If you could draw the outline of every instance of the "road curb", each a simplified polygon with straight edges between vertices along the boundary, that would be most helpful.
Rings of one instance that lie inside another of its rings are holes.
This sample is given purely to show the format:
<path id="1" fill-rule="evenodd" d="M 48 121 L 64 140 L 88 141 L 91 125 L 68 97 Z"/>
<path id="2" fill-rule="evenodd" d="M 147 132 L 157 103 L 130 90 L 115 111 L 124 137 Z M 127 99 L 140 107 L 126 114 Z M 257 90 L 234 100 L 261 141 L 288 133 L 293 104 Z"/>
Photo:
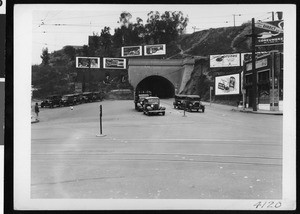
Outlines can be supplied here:
<path id="1" fill-rule="evenodd" d="M 275 112 L 269 111 L 255 111 L 251 110 L 235 109 L 230 110 L 232 111 L 246 113 L 260 114 L 273 115 L 283 115 L 283 112 L 273 111 Z"/>

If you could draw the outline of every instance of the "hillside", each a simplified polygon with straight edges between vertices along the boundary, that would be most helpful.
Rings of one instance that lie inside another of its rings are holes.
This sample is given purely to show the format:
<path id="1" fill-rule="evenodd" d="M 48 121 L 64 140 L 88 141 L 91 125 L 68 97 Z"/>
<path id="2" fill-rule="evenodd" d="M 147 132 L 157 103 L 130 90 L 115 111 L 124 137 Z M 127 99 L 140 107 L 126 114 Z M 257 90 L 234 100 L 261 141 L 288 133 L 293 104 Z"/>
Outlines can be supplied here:
<path id="1" fill-rule="evenodd" d="M 220 54 L 227 54 L 241 52 L 251 52 L 251 40 L 244 35 L 251 33 L 249 25 L 245 24 L 244 25 L 236 27 L 219 28 L 200 31 L 190 34 L 181 36 L 181 37 L 177 42 L 178 47 L 182 50 L 180 56 L 176 57 L 191 57 L 195 59 L 195 66 L 191 77 L 184 91 L 187 94 L 199 94 L 203 100 L 209 100 L 209 90 L 210 86 L 214 86 L 214 77 L 218 75 L 222 75 L 240 72 L 242 67 L 216 68 L 209 68 L 209 55 Z M 213 97 L 213 101 L 234 105 L 241 96 L 238 95 L 234 96 Z"/>

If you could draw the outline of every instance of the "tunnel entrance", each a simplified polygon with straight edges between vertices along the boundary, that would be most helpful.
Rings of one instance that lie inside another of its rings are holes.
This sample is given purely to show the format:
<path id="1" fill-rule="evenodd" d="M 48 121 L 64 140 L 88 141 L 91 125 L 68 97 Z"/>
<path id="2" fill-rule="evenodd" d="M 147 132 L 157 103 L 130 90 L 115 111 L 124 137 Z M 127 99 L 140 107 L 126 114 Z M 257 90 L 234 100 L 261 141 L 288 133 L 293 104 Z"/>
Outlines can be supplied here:
<path id="1" fill-rule="evenodd" d="M 175 91 L 174 85 L 168 80 L 166 78 L 159 76 L 149 76 L 141 81 L 137 86 L 136 89 L 136 91 L 151 91 L 153 96 L 156 96 L 160 98 L 170 98 L 174 97 Z"/>

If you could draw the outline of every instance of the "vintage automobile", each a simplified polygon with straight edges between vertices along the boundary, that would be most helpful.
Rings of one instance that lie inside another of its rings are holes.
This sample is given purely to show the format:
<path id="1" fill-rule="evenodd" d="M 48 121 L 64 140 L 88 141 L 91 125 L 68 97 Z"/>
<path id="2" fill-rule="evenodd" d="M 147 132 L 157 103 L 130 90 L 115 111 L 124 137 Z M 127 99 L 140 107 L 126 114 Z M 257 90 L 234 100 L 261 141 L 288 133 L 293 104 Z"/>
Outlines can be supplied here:
<path id="1" fill-rule="evenodd" d="M 52 108 L 56 106 L 60 106 L 61 104 L 61 100 L 62 96 L 58 95 L 51 95 L 49 96 L 44 100 L 41 102 L 41 108 L 48 107 Z"/>
<path id="2" fill-rule="evenodd" d="M 186 98 L 186 95 L 181 95 L 177 94 L 176 96 L 175 94 L 175 101 L 173 103 L 174 108 L 177 109 L 175 108 L 179 109 L 183 109 L 183 104 L 182 104 Z"/>
<path id="3" fill-rule="evenodd" d="M 190 112 L 194 110 L 199 111 L 201 109 L 203 113 L 205 110 L 205 106 L 201 103 L 201 99 L 199 95 L 186 95 L 186 97 L 183 103 L 181 104 L 185 107 L 186 111 L 190 111 Z"/>
<path id="4" fill-rule="evenodd" d="M 82 95 L 82 100 L 84 103 L 93 102 L 93 92 L 83 92 Z"/>
<path id="5" fill-rule="evenodd" d="M 69 106 L 76 105 L 76 99 L 74 94 L 69 94 L 62 96 L 61 103 L 62 106 Z"/>
<path id="6" fill-rule="evenodd" d="M 97 92 L 93 92 L 92 101 L 93 102 L 98 101 L 102 101 L 104 98 L 104 94 L 105 96 L 104 92 L 99 91 Z"/>
<path id="7" fill-rule="evenodd" d="M 156 115 L 160 114 L 165 115 L 165 107 L 160 106 L 160 101 L 158 97 L 145 97 L 143 101 L 143 113 L 149 116 L 152 115 Z"/>
<path id="8" fill-rule="evenodd" d="M 74 103 L 77 104 L 82 104 L 84 102 L 82 93 L 77 93 L 73 94 L 74 96 Z"/>
<path id="9" fill-rule="evenodd" d="M 152 91 L 138 91 L 140 92 L 136 92 L 135 97 L 134 104 L 135 102 L 135 109 L 138 111 L 143 111 L 143 106 L 144 102 L 143 102 L 146 97 L 150 97 L 152 93 L 150 92 Z"/>

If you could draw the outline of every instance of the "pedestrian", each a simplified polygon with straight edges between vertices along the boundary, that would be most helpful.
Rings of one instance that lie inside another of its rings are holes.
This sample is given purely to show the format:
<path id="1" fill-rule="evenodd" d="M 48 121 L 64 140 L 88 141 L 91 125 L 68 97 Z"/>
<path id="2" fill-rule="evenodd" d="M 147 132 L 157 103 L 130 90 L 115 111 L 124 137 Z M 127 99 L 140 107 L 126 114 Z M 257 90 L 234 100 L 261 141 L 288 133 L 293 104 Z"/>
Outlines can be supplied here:
<path id="1" fill-rule="evenodd" d="M 39 110 L 38 103 L 36 103 L 35 106 L 36 119 L 38 119 Z"/>

